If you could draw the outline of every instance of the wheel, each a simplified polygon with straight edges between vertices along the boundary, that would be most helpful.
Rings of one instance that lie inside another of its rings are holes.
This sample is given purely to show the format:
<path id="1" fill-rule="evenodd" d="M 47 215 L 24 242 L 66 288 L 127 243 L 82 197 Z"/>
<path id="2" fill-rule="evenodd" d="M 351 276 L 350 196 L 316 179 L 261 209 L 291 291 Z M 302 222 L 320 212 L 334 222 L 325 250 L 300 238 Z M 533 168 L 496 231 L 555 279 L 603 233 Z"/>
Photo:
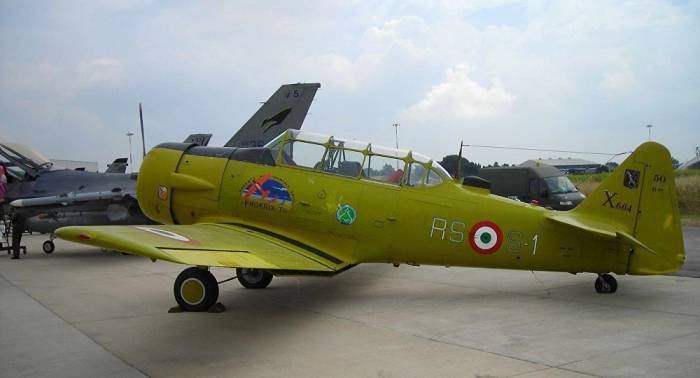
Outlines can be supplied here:
<path id="1" fill-rule="evenodd" d="M 214 276 L 209 271 L 195 267 L 191 267 L 181 272 L 175 281 L 174 288 L 174 295 L 178 304 L 183 311 L 190 311 L 195 312 L 206 311 L 217 302 L 219 290 L 218 284 Z"/>
<path id="2" fill-rule="evenodd" d="M 53 252 L 55 248 L 55 245 L 53 241 L 49 240 L 48 240 L 43 243 L 42 248 L 45 253 L 49 254 Z"/>
<path id="3" fill-rule="evenodd" d="M 615 293 L 618 285 L 616 279 L 612 275 L 608 274 L 602 274 L 595 280 L 595 289 L 597 292 L 602 294 Z"/>
<path id="4" fill-rule="evenodd" d="M 248 289 L 262 289 L 267 287 L 270 283 L 272 281 L 273 275 L 269 272 L 257 269 L 241 268 L 236 269 L 237 278 L 240 284 L 244 287 Z"/>

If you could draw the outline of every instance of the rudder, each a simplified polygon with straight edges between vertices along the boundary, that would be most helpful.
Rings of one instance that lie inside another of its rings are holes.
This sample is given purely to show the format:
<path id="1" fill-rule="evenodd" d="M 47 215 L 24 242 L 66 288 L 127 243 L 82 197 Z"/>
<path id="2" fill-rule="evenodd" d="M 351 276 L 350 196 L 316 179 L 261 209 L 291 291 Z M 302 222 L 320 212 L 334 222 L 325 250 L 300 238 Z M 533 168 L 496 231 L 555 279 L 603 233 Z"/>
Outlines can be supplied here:
<path id="1" fill-rule="evenodd" d="M 634 251 L 630 258 L 628 274 L 663 274 L 677 271 L 683 264 L 685 257 L 679 212 L 677 203 L 675 183 L 670 153 L 663 145 L 653 142 L 648 142 L 639 146 L 583 203 L 573 210 L 573 214 L 583 217 L 589 217 L 612 225 L 621 232 L 626 233 L 643 244 L 633 245 Z"/>

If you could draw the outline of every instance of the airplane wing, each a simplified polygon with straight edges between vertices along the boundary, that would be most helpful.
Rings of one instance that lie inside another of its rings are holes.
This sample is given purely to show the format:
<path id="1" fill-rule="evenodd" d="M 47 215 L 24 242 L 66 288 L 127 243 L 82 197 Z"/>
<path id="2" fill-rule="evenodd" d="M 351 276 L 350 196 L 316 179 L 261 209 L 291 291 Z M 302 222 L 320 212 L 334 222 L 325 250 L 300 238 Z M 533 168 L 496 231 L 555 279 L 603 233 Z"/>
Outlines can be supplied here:
<path id="1" fill-rule="evenodd" d="M 209 223 L 201 223 L 193 225 L 121 226 L 71 226 L 58 229 L 55 234 L 62 239 L 125 252 L 148 257 L 154 260 L 162 260 L 189 265 L 217 267 L 238 267 L 264 269 L 280 273 L 299 272 L 307 272 L 311 274 L 332 274 L 350 265 L 333 256 L 308 245 L 268 231 L 241 225 Z"/>

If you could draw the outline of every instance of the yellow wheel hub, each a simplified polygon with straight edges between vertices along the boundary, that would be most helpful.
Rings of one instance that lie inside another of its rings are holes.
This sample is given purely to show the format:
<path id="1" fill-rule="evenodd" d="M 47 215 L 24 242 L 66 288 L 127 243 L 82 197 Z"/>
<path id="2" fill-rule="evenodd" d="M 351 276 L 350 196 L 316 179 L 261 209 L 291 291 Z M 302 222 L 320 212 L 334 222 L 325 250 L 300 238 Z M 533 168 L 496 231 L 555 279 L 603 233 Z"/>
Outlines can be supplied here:
<path id="1" fill-rule="evenodd" d="M 187 278 L 182 284 L 180 288 L 180 292 L 183 299 L 187 304 L 192 305 L 196 305 L 200 303 L 204 300 L 205 293 L 205 289 L 203 284 L 200 280 L 193 278 Z"/>

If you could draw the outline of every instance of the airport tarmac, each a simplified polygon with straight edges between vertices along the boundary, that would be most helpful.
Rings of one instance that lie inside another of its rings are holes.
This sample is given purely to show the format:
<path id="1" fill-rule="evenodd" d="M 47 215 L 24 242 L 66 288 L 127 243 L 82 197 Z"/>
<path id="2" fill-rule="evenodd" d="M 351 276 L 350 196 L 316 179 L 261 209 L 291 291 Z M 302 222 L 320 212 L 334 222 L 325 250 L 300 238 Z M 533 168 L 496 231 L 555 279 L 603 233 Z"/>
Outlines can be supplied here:
<path id="1" fill-rule="evenodd" d="M 592 287 L 595 276 L 480 269 L 375 265 L 359 266 L 332 279 L 312 278 L 276 278 L 267 290 L 246 290 L 235 282 L 222 284 L 220 300 L 228 309 L 222 313 L 167 313 L 173 304 L 172 285 L 182 266 L 56 241 L 56 251 L 51 256 L 40 252 L 45 236 L 27 236 L 29 253 L 19 262 L 0 255 L 0 376 L 59 376 L 82 377 L 105 376 L 288 376 L 468 377 L 697 376 L 700 369 L 700 278 L 673 276 L 647 277 L 618 276 L 619 288 L 615 295 L 597 295 Z M 689 265 L 685 275 L 697 277 L 700 264 L 700 228 L 684 229 Z M 214 269 L 219 281 L 233 276 L 233 270 Z"/>

